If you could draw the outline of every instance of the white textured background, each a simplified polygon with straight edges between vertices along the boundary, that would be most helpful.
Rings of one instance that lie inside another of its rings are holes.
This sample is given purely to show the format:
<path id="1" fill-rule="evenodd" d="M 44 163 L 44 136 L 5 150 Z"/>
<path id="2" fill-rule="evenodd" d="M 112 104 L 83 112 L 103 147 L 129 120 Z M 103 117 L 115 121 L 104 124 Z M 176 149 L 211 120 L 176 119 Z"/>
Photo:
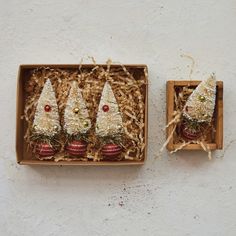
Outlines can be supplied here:
<path id="1" fill-rule="evenodd" d="M 103 236 L 153 235 L 168 236 L 176 235 L 181 236 L 193 235 L 200 236 L 236 236 L 236 136 L 235 132 L 236 108 L 235 82 L 236 72 L 236 0 L 230 0 L 167 0 L 159 1 L 155 0 L 141 1 L 134 0 L 72 1 L 61 1 L 0 0 L 0 7 L 0 143 L 0 236 L 58 235 Z M 143 168 L 129 167 L 30 167 L 17 165 L 15 158 L 15 96 L 18 65 L 22 63 L 79 63 L 83 56 L 85 60 L 89 56 L 94 56 L 99 63 L 105 62 L 108 57 L 123 63 L 146 63 L 149 67 L 150 82 L 149 113 L 149 139 L 148 160 Z M 162 128 L 165 122 L 165 80 L 188 79 L 190 60 L 181 57 L 182 53 L 190 55 L 197 61 L 192 79 L 204 79 L 214 70 L 219 80 L 224 80 L 224 97 L 225 151 L 215 152 L 212 162 L 208 160 L 204 152 L 180 152 L 170 157 L 165 151 L 162 159 L 154 160 L 155 155 L 158 151 L 164 139 Z"/>

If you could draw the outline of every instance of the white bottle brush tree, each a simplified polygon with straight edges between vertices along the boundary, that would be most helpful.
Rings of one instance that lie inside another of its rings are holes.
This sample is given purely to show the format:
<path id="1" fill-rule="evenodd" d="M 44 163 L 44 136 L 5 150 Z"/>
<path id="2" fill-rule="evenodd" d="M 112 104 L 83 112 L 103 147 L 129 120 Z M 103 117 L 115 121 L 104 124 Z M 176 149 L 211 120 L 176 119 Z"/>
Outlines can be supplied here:
<path id="1" fill-rule="evenodd" d="M 122 149 L 122 141 L 124 130 L 121 113 L 120 113 L 118 104 L 109 82 L 106 82 L 103 89 L 97 115 L 96 128 L 95 132 L 97 136 L 100 140 L 103 146 L 102 150 L 102 154 L 105 156 L 114 157 L 120 154 Z"/>
<path id="2" fill-rule="evenodd" d="M 68 142 L 68 144 L 66 148 L 69 153 L 70 154 L 76 156 L 84 156 L 86 152 L 87 146 L 88 137 L 88 133 L 91 127 L 91 122 L 90 120 L 88 111 L 80 89 L 76 81 L 73 81 L 72 84 L 67 101 L 64 117 L 64 129 L 67 136 Z"/>
<path id="3" fill-rule="evenodd" d="M 59 146 L 58 137 L 60 133 L 61 129 L 59 119 L 58 106 L 56 100 L 55 93 L 53 89 L 52 85 L 49 79 L 47 79 L 40 96 L 38 100 L 33 123 L 32 137 L 31 139 L 37 143 L 36 147 L 36 151 L 39 155 L 44 156 L 53 156 L 58 148 Z"/>
<path id="4" fill-rule="evenodd" d="M 216 89 L 216 80 L 214 74 L 206 80 L 201 82 L 189 97 L 183 109 L 183 116 L 182 133 L 186 138 L 193 139 L 199 138 L 204 131 L 206 127 L 210 125 L 213 115 L 215 107 Z"/>

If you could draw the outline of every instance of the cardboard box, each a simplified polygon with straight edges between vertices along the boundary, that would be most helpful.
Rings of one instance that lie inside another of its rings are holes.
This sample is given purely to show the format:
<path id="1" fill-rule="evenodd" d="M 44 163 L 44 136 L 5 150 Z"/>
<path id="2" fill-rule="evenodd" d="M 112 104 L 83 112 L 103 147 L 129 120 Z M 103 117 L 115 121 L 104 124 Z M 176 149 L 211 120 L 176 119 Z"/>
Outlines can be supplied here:
<path id="1" fill-rule="evenodd" d="M 30 72 L 34 69 L 41 67 L 45 67 L 65 69 L 72 69 L 79 68 L 80 65 L 72 64 L 74 65 L 50 65 L 20 65 L 19 68 L 18 78 L 17 85 L 17 101 L 16 108 L 17 106 L 16 123 L 16 149 L 17 163 L 25 165 L 62 165 L 94 165 L 98 166 L 111 165 L 117 166 L 118 165 L 142 165 L 146 159 L 147 149 L 147 141 L 148 119 L 148 81 L 147 74 L 144 72 L 148 70 L 146 65 L 123 65 L 128 69 L 135 70 L 134 76 L 137 80 L 141 78 L 145 80 L 145 88 L 144 92 L 145 104 L 145 126 L 144 130 L 145 134 L 145 147 L 143 159 L 140 161 L 122 160 L 124 161 L 101 161 L 97 162 L 93 161 L 59 161 L 59 162 L 43 160 L 43 161 L 37 159 L 33 156 L 31 152 L 27 151 L 27 145 L 24 139 L 24 135 L 26 130 L 27 123 L 22 117 L 24 114 L 25 101 L 26 97 L 24 90 L 26 81 L 30 78 Z M 85 64 L 81 66 L 87 69 L 94 68 L 93 64 Z M 111 68 L 115 67 L 119 67 L 121 65 L 111 65 Z M 107 67 L 105 64 L 101 64 L 98 66 Z"/>
<path id="2" fill-rule="evenodd" d="M 208 144 L 209 149 L 211 150 L 222 149 L 223 147 L 223 82 L 221 81 L 217 81 L 216 96 L 216 100 L 214 116 L 214 124 L 215 131 L 209 140 L 211 140 Z M 167 97 L 166 106 L 166 111 L 167 119 L 166 117 L 167 124 L 173 119 L 174 105 L 174 97 L 175 91 L 177 87 L 185 87 L 183 86 L 197 87 L 197 85 L 202 81 L 167 81 L 166 92 L 166 99 Z M 170 151 L 172 151 L 179 147 L 181 144 L 179 143 L 172 137 L 169 142 L 166 148 Z M 189 150 L 200 150 L 203 148 L 198 144 L 190 144 L 186 146 L 182 149 Z M 171 133 L 173 129 L 174 123 L 167 128 L 167 132 L 166 134 L 168 138 Z"/>

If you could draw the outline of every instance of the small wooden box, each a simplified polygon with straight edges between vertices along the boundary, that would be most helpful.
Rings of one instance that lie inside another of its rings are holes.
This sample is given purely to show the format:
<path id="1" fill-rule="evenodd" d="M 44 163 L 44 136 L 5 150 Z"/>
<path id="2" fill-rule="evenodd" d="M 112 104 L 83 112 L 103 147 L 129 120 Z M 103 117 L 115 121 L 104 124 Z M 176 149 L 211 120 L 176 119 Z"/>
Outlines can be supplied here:
<path id="1" fill-rule="evenodd" d="M 214 116 L 214 124 L 215 132 L 212 138 L 211 137 L 211 142 L 207 143 L 210 150 L 223 149 L 223 82 L 221 81 L 217 81 L 216 96 L 216 100 Z M 173 119 L 174 105 L 174 97 L 175 91 L 177 87 L 182 87 L 186 86 L 197 87 L 197 85 L 202 81 L 167 81 L 166 92 L 166 111 L 167 119 L 166 117 L 167 124 Z M 181 144 L 179 143 L 172 137 L 169 142 L 166 148 L 170 151 L 172 151 L 179 147 Z M 198 144 L 190 144 L 184 147 L 183 148 L 183 149 L 188 150 L 199 150 L 203 148 Z M 166 134 L 168 138 L 171 133 L 174 125 L 172 123 L 167 129 L 167 131 Z"/>
<path id="2" fill-rule="evenodd" d="M 134 78 L 138 80 L 142 78 L 145 82 L 144 94 L 145 104 L 144 112 L 145 116 L 145 125 L 144 129 L 145 137 L 145 148 L 143 158 L 141 161 L 124 160 L 120 161 L 101 161 L 97 162 L 93 161 L 61 161 L 57 162 L 49 160 L 39 160 L 34 157 L 31 152 L 27 151 L 27 145 L 24 139 L 24 135 L 26 130 L 26 121 L 22 117 L 24 114 L 25 101 L 26 97 L 24 90 L 26 82 L 30 77 L 30 72 L 35 69 L 41 67 L 45 67 L 65 69 L 75 69 L 80 67 L 81 65 L 76 64 L 66 65 L 50 65 L 40 64 L 35 65 L 34 64 L 30 65 L 20 65 L 19 68 L 17 86 L 16 109 L 17 107 L 16 118 L 16 154 L 18 163 L 24 165 L 60 165 L 58 166 L 67 165 L 89 165 L 100 166 L 111 165 L 115 166 L 122 165 L 143 165 L 146 158 L 147 152 L 147 142 L 148 120 L 148 90 L 147 65 L 124 65 L 128 70 L 131 69 L 134 71 Z M 93 69 L 95 65 L 91 64 L 83 64 L 82 67 L 86 69 Z M 107 68 L 107 65 L 103 64 L 97 64 L 100 66 Z M 118 67 L 121 65 L 111 65 L 111 67 Z"/>

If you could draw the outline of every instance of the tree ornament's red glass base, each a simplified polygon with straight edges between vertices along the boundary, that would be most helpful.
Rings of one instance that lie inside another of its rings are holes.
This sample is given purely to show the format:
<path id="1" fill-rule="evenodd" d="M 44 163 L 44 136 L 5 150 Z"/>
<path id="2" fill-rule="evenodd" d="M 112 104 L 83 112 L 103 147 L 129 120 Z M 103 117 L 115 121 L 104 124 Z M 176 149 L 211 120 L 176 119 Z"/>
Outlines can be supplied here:
<path id="1" fill-rule="evenodd" d="M 85 141 L 75 140 L 71 142 L 66 146 L 66 150 L 70 155 L 75 156 L 82 157 L 86 155 L 87 147 L 87 143 Z"/>
<path id="2" fill-rule="evenodd" d="M 182 123 L 180 127 L 180 131 L 183 137 L 188 140 L 196 140 L 200 138 L 202 134 L 203 133 L 199 130 L 194 130 L 194 129 L 189 127 L 187 124 L 183 123 Z"/>
<path id="3" fill-rule="evenodd" d="M 121 154 L 122 150 L 122 147 L 116 144 L 105 144 L 102 148 L 102 150 L 101 151 L 103 156 L 110 158 L 114 158 Z"/>
<path id="4" fill-rule="evenodd" d="M 40 143 L 36 145 L 36 153 L 39 154 L 39 155 L 44 157 L 53 156 L 56 152 L 53 148 L 52 146 L 47 143 Z"/>

